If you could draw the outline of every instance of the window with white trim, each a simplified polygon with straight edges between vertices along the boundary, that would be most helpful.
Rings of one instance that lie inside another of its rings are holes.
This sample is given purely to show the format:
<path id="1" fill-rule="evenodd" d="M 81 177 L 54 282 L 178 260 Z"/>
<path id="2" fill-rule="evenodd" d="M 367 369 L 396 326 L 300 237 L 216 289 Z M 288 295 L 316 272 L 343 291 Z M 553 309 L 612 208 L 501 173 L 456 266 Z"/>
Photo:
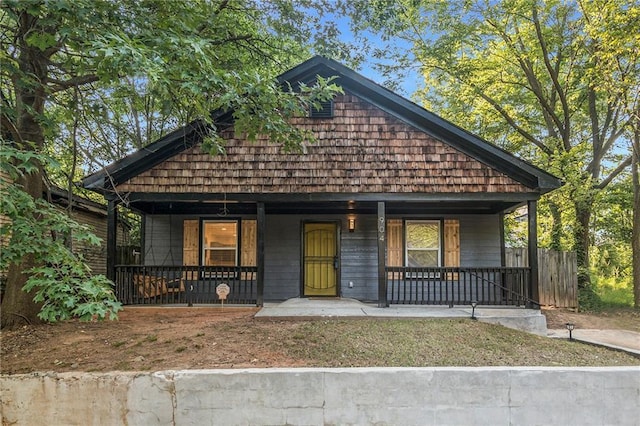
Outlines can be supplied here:
<path id="1" fill-rule="evenodd" d="M 203 221 L 202 238 L 202 265 L 207 266 L 236 266 L 238 259 L 238 221 Z"/>
<path id="2" fill-rule="evenodd" d="M 405 221 L 405 261 L 407 267 L 437 267 L 441 266 L 441 225 L 439 221 L 415 220 Z"/>

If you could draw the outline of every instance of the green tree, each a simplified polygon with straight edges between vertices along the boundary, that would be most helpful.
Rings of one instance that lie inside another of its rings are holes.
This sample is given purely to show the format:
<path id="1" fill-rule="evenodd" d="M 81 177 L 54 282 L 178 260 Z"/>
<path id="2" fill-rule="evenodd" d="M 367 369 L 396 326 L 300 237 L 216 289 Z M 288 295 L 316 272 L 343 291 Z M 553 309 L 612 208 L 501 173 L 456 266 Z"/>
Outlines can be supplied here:
<path id="1" fill-rule="evenodd" d="M 111 283 L 102 275 L 93 275 L 81 256 L 73 252 L 73 247 L 77 244 L 99 245 L 99 240 L 86 225 L 78 224 L 61 210 L 41 198 L 34 199 L 13 182 L 26 175 L 38 171 L 39 165 L 51 161 L 47 157 L 28 151 L 20 151 L 5 145 L 0 150 L 0 212 L 10 220 L 11 226 L 0 226 L 0 240 L 10 239 L 12 243 L 3 246 L 0 258 L 0 269 L 5 270 L 9 266 L 27 256 L 33 259 L 36 266 L 22 272 L 30 276 L 24 290 L 34 294 L 34 302 L 40 307 L 38 318 L 51 322 L 76 317 L 84 320 L 117 318 L 116 314 L 121 308 L 111 288 Z M 33 320 L 14 310 L 10 306 L 5 306 L 7 316 L 14 316 L 29 322 Z"/>
<path id="2" fill-rule="evenodd" d="M 596 42 L 598 46 L 605 46 L 597 50 L 596 57 L 597 66 L 592 71 L 598 81 L 600 92 L 607 93 L 610 99 L 620 99 L 625 109 L 625 114 L 630 118 L 625 129 L 631 155 L 631 191 L 630 191 L 632 202 L 627 211 L 632 211 L 631 242 L 634 297 L 635 307 L 640 309 L 640 154 L 640 59 L 640 6 L 636 3 L 621 3 L 610 1 L 579 2 L 586 17 L 585 30 Z"/>
<path id="3" fill-rule="evenodd" d="M 131 108 L 140 108 L 134 95 L 141 86 L 161 111 L 177 120 L 197 120 L 212 152 L 223 150 L 210 114 L 211 110 L 234 110 L 235 128 L 251 137 L 265 133 L 288 149 L 293 149 L 308 136 L 288 123 L 288 117 L 306 110 L 309 104 L 330 97 L 337 89 L 330 81 L 322 80 L 313 89 L 280 87 L 272 78 L 278 73 L 303 59 L 308 53 L 302 46 L 310 40 L 316 22 L 309 19 L 303 7 L 312 7 L 318 12 L 332 3 L 310 2 L 295 3 L 287 1 L 196 0 L 185 2 L 118 0 L 4 0 L 0 16 L 2 53 L 0 70 L 2 111 L 1 120 L 3 141 L 23 151 L 44 152 L 52 138 L 66 134 L 80 152 L 83 146 L 77 144 L 81 123 L 78 114 L 99 113 L 104 104 L 95 100 L 122 93 L 123 103 L 131 95 Z M 9 268 L 1 316 L 2 326 L 14 324 L 22 318 L 34 322 L 41 306 L 34 302 L 34 294 L 21 291 L 29 277 L 25 272 L 41 266 L 33 255 L 14 259 Z M 42 198 L 45 168 L 40 164 L 30 173 L 17 177 L 17 184 L 34 200 Z M 132 122 L 124 120 L 115 131 L 86 126 L 85 132 L 100 132 L 125 138 L 127 144 L 140 144 L 156 135 L 155 129 L 131 141 L 121 132 Z M 107 115 L 113 112 L 106 108 L 101 111 Z M 105 135 L 95 135 L 94 140 L 102 139 Z M 73 170 L 65 172 L 73 179 Z"/>
<path id="4" fill-rule="evenodd" d="M 632 164 L 627 132 L 634 119 L 630 111 L 637 110 L 640 81 L 638 66 L 640 22 L 638 3 L 602 0 L 590 2 L 522 0 L 512 1 L 379 1 L 354 3 L 355 29 L 381 31 L 389 38 L 398 37 L 410 44 L 410 50 L 399 57 L 397 67 L 418 67 L 425 77 L 425 85 L 418 97 L 421 102 L 452 120 L 517 153 L 563 178 L 567 185 L 546 198 L 546 209 L 553 220 L 549 228 L 552 247 L 562 247 L 566 228 L 570 228 L 572 248 L 577 252 L 583 286 L 589 282 L 589 248 L 591 244 L 592 215 L 597 195 Z M 611 24 L 595 30 L 596 23 L 607 19 Z M 612 96 L 609 88 L 616 85 L 624 86 Z M 571 206 L 570 224 L 566 224 L 567 206 Z M 378 55 L 388 54 L 391 49 Z"/>

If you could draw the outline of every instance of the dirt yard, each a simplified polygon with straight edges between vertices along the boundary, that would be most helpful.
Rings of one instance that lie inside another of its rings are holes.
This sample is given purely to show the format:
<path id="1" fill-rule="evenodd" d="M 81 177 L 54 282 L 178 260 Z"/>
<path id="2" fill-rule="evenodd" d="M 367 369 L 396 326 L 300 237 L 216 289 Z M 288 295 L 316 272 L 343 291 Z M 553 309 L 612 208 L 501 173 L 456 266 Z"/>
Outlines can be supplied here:
<path id="1" fill-rule="evenodd" d="M 640 310 L 626 309 L 620 309 L 601 312 L 597 314 L 587 313 L 580 313 L 569 310 L 549 308 L 542 311 L 545 315 L 547 319 L 547 328 L 552 329 L 564 329 L 566 323 L 574 323 L 576 328 L 585 329 L 621 329 L 640 332 Z"/>
<path id="2" fill-rule="evenodd" d="M 1 331 L 1 373 L 11 374 L 38 371 L 93 371 L 222 368 L 310 366 L 317 365 L 313 358 L 298 355 L 290 348 L 298 346 L 302 352 L 313 345 L 313 339 L 323 339 L 323 347 L 336 342 L 346 333 L 379 342 L 397 335 L 396 330 L 386 331 L 388 338 L 381 335 L 364 336 L 360 330 L 349 329 L 350 323 L 334 331 L 335 335 L 309 337 L 314 333 L 309 322 L 295 321 L 261 321 L 252 319 L 257 308 L 137 308 L 129 307 L 122 311 L 117 322 L 87 323 L 70 321 L 52 325 L 25 326 Z M 416 340 L 422 341 L 431 339 L 430 344 L 440 347 L 453 346 L 450 358 L 457 363 L 461 343 L 476 340 L 481 333 L 488 333 L 486 339 L 495 339 L 496 345 L 510 338 L 515 343 L 504 351 L 509 353 L 514 345 L 537 347 L 546 345 L 549 339 L 530 336 L 537 341 L 520 343 L 524 333 L 487 329 L 488 325 L 475 322 L 457 323 L 453 321 L 441 333 L 440 341 L 433 330 L 426 330 Z M 619 328 L 640 331 L 640 313 L 632 311 L 599 315 L 578 314 L 562 310 L 546 310 L 549 328 L 564 328 L 565 322 L 573 322 L 580 328 Z M 549 347 L 537 359 L 529 348 L 504 364 L 524 362 L 534 365 L 538 363 L 555 365 L 556 361 L 550 358 L 559 348 Z M 583 365 L 585 356 L 590 358 L 592 349 L 579 349 L 586 354 L 576 354 L 576 365 Z M 449 362 L 441 352 L 438 359 L 423 360 L 421 365 L 440 365 L 433 362 Z M 504 357 L 497 345 L 495 350 L 484 355 L 493 364 L 493 358 Z M 461 361 L 464 365 L 485 365 L 483 359 L 472 359 Z M 605 349 L 599 348 L 603 353 L 592 355 L 596 358 L 608 357 Z M 629 362 L 623 358 L 612 360 L 613 365 Z M 373 354 L 372 360 L 382 359 L 384 355 Z M 483 347 L 491 347 L 492 341 L 487 340 Z M 478 348 L 469 348 L 471 354 L 478 352 Z M 425 353 L 425 348 L 419 348 L 415 353 Z M 364 365 L 372 365 L 370 360 L 363 360 Z M 363 328 L 377 328 L 364 324 Z M 367 347 L 378 345 L 370 342 Z"/>

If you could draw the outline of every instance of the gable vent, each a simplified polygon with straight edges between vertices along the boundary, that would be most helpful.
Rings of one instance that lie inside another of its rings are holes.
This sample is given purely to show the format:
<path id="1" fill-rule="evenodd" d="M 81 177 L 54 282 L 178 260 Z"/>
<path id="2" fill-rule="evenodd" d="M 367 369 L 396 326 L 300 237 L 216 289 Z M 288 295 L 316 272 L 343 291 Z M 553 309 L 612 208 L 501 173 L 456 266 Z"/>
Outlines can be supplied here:
<path id="1" fill-rule="evenodd" d="M 311 106 L 310 113 L 310 118 L 332 118 L 334 114 L 333 99 L 328 101 L 319 103 L 321 108 L 317 109 L 313 106 Z"/>

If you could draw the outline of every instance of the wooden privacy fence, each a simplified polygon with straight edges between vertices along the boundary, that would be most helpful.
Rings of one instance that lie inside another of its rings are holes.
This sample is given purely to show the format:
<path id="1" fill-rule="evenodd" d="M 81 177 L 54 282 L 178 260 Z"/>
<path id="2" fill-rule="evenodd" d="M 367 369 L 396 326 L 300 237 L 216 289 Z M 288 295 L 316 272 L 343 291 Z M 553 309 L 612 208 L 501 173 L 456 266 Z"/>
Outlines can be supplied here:
<path id="1" fill-rule="evenodd" d="M 566 308 L 574 308 L 578 307 L 577 258 L 575 252 L 562 252 L 548 249 L 538 248 L 538 253 L 539 271 L 538 275 L 540 304 L 543 306 L 552 306 Z M 505 252 L 505 267 L 528 267 L 528 255 L 527 248 L 507 248 Z"/>

